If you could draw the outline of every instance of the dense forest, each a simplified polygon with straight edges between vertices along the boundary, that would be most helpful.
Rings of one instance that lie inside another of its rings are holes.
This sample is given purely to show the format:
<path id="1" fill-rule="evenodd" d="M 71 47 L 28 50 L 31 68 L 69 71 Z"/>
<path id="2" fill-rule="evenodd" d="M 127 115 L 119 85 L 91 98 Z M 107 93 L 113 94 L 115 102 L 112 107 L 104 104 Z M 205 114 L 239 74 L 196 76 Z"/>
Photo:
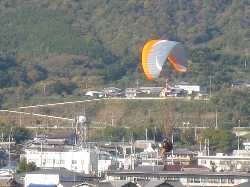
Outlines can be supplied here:
<path id="1" fill-rule="evenodd" d="M 205 87 L 209 87 L 209 76 L 212 80 L 212 90 L 215 96 L 213 103 L 218 103 L 221 110 L 241 111 L 242 115 L 248 116 L 250 112 L 249 101 L 250 97 L 249 90 L 242 90 L 232 91 L 230 87 L 231 83 L 236 80 L 250 81 L 250 2 L 245 0 L 115 0 L 12 0 L 0 0 L 0 9 L 0 104 L 1 108 L 15 107 L 17 105 L 22 105 L 26 102 L 35 102 L 42 99 L 50 100 L 68 97 L 80 97 L 86 89 L 100 88 L 110 85 L 121 87 L 134 86 L 137 79 L 141 85 L 164 85 L 164 79 L 168 78 L 171 82 L 184 81 L 201 85 Z M 188 51 L 190 62 L 190 71 L 183 74 L 177 74 L 170 67 L 166 67 L 160 79 L 149 83 L 144 77 L 140 65 L 140 55 L 142 47 L 147 40 L 156 38 L 168 39 L 182 42 Z"/>

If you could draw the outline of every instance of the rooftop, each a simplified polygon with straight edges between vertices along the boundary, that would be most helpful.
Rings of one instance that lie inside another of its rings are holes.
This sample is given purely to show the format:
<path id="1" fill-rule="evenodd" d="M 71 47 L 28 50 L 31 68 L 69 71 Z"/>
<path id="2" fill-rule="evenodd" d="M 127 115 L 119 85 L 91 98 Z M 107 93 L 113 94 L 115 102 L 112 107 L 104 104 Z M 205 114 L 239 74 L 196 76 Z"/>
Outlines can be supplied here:
<path id="1" fill-rule="evenodd" d="M 186 175 L 190 175 L 209 176 L 234 176 L 250 178 L 250 173 L 244 172 L 209 172 L 201 168 L 200 169 L 198 168 L 195 170 L 173 171 L 169 171 L 163 170 L 164 166 L 162 165 L 158 165 L 160 166 L 140 166 L 138 167 L 134 170 L 128 170 L 112 171 L 108 171 L 107 174 L 110 175 L 144 175 L 142 176 L 149 175 L 177 175 L 181 176 Z"/>
<path id="2" fill-rule="evenodd" d="M 61 182 L 70 182 L 74 181 L 75 182 L 92 181 L 98 180 L 101 178 L 91 175 L 84 174 L 70 171 L 64 168 L 43 168 L 45 169 L 41 169 L 34 171 L 25 173 L 21 173 L 15 176 L 16 181 L 21 184 L 23 183 L 23 180 L 26 174 L 45 174 L 49 175 L 50 174 L 59 175 L 60 181 Z"/>

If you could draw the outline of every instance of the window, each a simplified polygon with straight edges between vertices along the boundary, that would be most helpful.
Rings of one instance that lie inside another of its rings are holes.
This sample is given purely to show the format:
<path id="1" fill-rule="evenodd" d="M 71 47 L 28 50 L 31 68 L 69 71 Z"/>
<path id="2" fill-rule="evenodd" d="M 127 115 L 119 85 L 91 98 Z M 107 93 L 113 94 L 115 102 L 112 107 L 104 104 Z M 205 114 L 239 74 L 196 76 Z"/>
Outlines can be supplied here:
<path id="1" fill-rule="evenodd" d="M 200 183 L 200 178 L 194 178 L 194 183 Z"/>
<path id="2" fill-rule="evenodd" d="M 225 178 L 221 178 L 221 183 L 227 183 L 227 179 Z"/>
<path id="3" fill-rule="evenodd" d="M 65 164 L 65 160 L 60 160 L 60 164 Z"/>
<path id="4" fill-rule="evenodd" d="M 228 181 L 229 184 L 234 184 L 234 179 L 233 178 L 229 178 Z"/>
<path id="5" fill-rule="evenodd" d="M 201 164 L 206 164 L 206 160 L 201 160 Z"/>

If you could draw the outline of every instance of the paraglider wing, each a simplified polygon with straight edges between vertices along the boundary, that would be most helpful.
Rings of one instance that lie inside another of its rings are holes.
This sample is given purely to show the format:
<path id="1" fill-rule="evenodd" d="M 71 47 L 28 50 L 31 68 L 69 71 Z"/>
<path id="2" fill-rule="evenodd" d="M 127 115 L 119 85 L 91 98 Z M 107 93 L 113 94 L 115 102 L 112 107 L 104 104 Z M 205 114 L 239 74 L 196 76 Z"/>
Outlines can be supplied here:
<path id="1" fill-rule="evenodd" d="M 147 78 L 147 79 L 152 80 L 159 77 L 160 73 L 165 62 L 168 60 L 176 70 L 178 72 L 184 72 L 186 71 L 187 61 L 185 51 L 181 44 L 177 42 L 173 41 L 163 40 L 151 40 L 147 42 L 143 48 L 142 53 L 142 65 L 144 72 L 144 73 Z"/>

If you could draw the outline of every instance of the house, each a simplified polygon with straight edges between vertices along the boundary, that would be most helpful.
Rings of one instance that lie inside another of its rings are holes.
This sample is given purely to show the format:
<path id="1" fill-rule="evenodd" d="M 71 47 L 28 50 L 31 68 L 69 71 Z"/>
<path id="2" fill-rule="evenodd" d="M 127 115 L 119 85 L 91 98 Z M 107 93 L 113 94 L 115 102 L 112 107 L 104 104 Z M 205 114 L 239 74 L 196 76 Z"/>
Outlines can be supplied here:
<path id="1" fill-rule="evenodd" d="M 106 98 L 107 97 L 112 96 L 116 96 L 120 95 L 120 94 L 122 91 L 122 89 L 114 87 L 107 87 L 109 88 L 105 88 L 104 87 L 103 92 Z"/>
<path id="2" fill-rule="evenodd" d="M 125 97 L 128 98 L 135 98 L 137 95 L 137 89 L 135 88 L 126 88 L 125 91 Z"/>
<path id="3" fill-rule="evenodd" d="M 38 170 L 25 173 L 21 173 L 16 175 L 15 178 L 16 182 L 20 185 L 23 185 L 24 187 L 41 186 L 56 186 L 63 187 L 84 186 L 91 186 L 95 184 L 97 184 L 100 179 L 100 177 L 73 172 L 68 170 L 64 168 L 47 168 L 45 169 L 40 169 Z"/>
<path id="4" fill-rule="evenodd" d="M 111 155 L 107 152 L 94 148 L 84 148 L 79 146 L 67 145 L 65 143 L 65 139 L 46 139 L 48 138 L 39 139 L 35 138 L 35 140 L 26 144 L 23 155 L 21 155 L 21 159 L 25 157 L 27 162 L 34 162 L 38 168 L 65 168 L 71 171 L 84 173 L 87 174 L 93 173 L 100 174 L 105 171 L 109 169 L 111 165 L 115 165 Z"/>
<path id="5" fill-rule="evenodd" d="M 163 87 L 139 87 L 138 91 L 139 91 L 145 94 L 155 95 L 159 96 L 160 92 L 162 91 Z"/>
<path id="6" fill-rule="evenodd" d="M 176 148 L 178 149 L 173 149 L 173 151 L 168 153 L 166 156 L 165 160 L 164 158 L 164 163 L 168 165 L 171 164 L 172 164 L 189 165 L 193 163 L 197 155 L 198 154 L 185 148 Z"/>
<path id="7" fill-rule="evenodd" d="M 14 172 L 16 172 L 9 167 L 3 167 L 5 168 L 1 168 L 0 171 L 0 186 L 12 187 L 16 186 L 16 182 L 14 178 Z"/>
<path id="8" fill-rule="evenodd" d="M 230 155 L 229 155 L 222 153 L 216 153 L 216 155 L 209 155 L 203 152 L 199 152 L 198 157 L 197 155 L 198 161 L 198 165 L 204 166 L 210 169 L 210 170 L 219 171 L 248 171 L 246 172 L 250 171 L 250 157 L 249 142 L 245 142 L 242 144 L 246 147 L 242 150 L 234 150 L 232 154 Z"/>
<path id="9" fill-rule="evenodd" d="M 237 81 L 233 81 L 231 84 L 231 87 L 234 88 L 250 88 L 250 81 L 239 80 L 235 80 Z"/>
<path id="10" fill-rule="evenodd" d="M 98 185 L 98 187 L 184 187 L 181 183 L 177 182 L 169 182 L 164 180 L 160 180 L 140 181 L 135 182 L 133 181 L 121 180 L 117 181 L 119 180 L 115 181 L 110 181 L 100 182 Z"/>
<path id="11" fill-rule="evenodd" d="M 16 181 L 12 178 L 14 177 L 0 177 L 0 186 L 3 187 L 16 187 Z"/>
<path id="12" fill-rule="evenodd" d="M 187 91 L 187 92 L 189 95 L 193 93 L 198 93 L 202 90 L 201 89 L 199 85 L 192 85 L 186 82 L 181 82 L 177 84 L 173 87 L 175 88 L 182 89 L 186 91 Z"/>
<path id="13" fill-rule="evenodd" d="M 227 172 L 210 172 L 202 170 L 198 168 L 196 170 L 178 171 L 169 171 L 163 170 L 164 165 L 158 166 L 140 166 L 132 170 L 108 171 L 107 170 L 107 174 L 106 180 L 109 181 L 132 181 L 137 184 L 144 184 L 149 181 L 165 181 L 165 183 L 175 186 L 199 187 L 212 187 L 210 186 L 218 187 L 216 186 L 225 187 L 233 187 L 244 183 L 249 182 L 250 177 L 250 173 L 234 172 L 235 171 Z M 140 185 L 143 186 L 145 185 Z"/>
<path id="14" fill-rule="evenodd" d="M 99 98 L 104 97 L 105 93 L 104 95 L 104 92 L 96 91 L 88 91 L 84 94 L 86 95 L 84 96 L 95 97 Z"/>

